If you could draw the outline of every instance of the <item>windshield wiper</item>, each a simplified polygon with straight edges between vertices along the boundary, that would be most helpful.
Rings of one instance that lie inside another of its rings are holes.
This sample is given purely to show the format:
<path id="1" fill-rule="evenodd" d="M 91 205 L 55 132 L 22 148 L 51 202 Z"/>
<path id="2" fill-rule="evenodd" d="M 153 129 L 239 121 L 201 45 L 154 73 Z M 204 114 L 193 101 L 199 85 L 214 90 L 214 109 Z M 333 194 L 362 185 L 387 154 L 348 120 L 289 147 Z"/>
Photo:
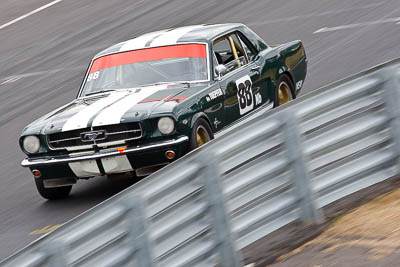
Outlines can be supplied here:
<path id="1" fill-rule="evenodd" d="M 156 82 L 154 83 L 146 84 L 137 86 L 138 88 L 143 87 L 147 87 L 157 85 L 170 84 L 173 82 Z"/>
<path id="2" fill-rule="evenodd" d="M 106 90 L 102 90 L 89 93 L 84 95 L 84 97 L 96 94 L 104 93 L 107 92 L 116 91 L 116 89 L 104 89 Z"/>
<path id="3" fill-rule="evenodd" d="M 141 85 L 137 87 L 147 87 L 156 85 L 171 84 L 183 84 L 187 86 L 188 87 L 190 87 L 190 82 L 183 82 L 178 81 L 174 82 L 159 82 L 147 84 Z"/>
<path id="4" fill-rule="evenodd" d="M 186 85 L 189 89 L 191 84 L 190 82 L 189 82 L 175 82 L 179 84 L 183 84 Z"/>

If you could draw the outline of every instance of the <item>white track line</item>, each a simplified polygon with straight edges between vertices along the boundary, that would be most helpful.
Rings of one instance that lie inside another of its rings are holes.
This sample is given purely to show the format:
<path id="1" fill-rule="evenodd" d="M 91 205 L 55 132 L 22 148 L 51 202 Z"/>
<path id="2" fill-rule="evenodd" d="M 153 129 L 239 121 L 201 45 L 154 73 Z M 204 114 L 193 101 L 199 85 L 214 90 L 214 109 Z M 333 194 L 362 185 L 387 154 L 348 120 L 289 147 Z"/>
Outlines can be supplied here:
<path id="1" fill-rule="evenodd" d="M 400 17 L 395 17 L 397 18 L 390 18 L 381 20 L 358 23 L 343 25 L 335 27 L 324 27 L 317 30 L 313 32 L 313 34 L 325 32 L 335 31 L 340 30 L 354 28 L 367 26 L 379 24 L 388 23 L 398 22 L 400 21 Z"/>
<path id="2" fill-rule="evenodd" d="M 379 2 L 360 7 L 344 9 L 335 10 L 322 12 L 320 13 L 312 13 L 301 15 L 269 20 L 265 20 L 260 22 L 246 23 L 249 26 L 258 26 L 265 25 L 273 23 L 289 22 L 291 21 L 304 19 L 316 17 L 339 14 L 360 10 L 366 9 L 375 8 L 384 4 L 386 3 L 384 2 Z"/>
<path id="3" fill-rule="evenodd" d="M 13 20 L 0 26 L 0 30 L 5 28 L 13 24 L 30 16 L 45 9 L 54 5 L 64 0 L 56 0 L 52 2 L 34 10 Z"/>

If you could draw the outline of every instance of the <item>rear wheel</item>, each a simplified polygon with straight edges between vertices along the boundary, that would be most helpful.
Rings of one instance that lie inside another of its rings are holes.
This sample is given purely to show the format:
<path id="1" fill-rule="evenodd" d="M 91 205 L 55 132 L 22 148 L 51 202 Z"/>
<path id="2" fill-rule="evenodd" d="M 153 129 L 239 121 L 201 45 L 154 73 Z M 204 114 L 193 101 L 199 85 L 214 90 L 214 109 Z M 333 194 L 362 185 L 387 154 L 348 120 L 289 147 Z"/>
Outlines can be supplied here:
<path id="1" fill-rule="evenodd" d="M 190 151 L 195 149 L 203 145 L 208 142 L 214 138 L 211 128 L 205 119 L 201 118 L 199 118 L 194 125 L 190 138 Z"/>
<path id="2" fill-rule="evenodd" d="M 44 198 L 51 200 L 67 198 L 69 195 L 72 188 L 72 185 L 59 187 L 49 188 L 45 188 L 44 185 L 43 180 L 39 179 L 35 179 L 35 183 L 38 191 L 40 195 Z"/>
<path id="3" fill-rule="evenodd" d="M 282 105 L 286 103 L 295 98 L 294 95 L 294 87 L 292 82 L 290 78 L 286 75 L 283 75 L 278 79 L 277 84 L 277 89 L 275 97 L 274 106 L 275 107 Z"/>

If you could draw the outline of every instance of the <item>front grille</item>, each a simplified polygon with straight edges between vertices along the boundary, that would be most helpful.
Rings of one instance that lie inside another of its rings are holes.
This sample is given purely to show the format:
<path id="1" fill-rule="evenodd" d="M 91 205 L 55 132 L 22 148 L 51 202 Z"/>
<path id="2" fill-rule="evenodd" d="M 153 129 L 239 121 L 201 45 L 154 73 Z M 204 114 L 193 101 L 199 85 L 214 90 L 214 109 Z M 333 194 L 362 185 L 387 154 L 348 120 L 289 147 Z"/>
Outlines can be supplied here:
<path id="1" fill-rule="evenodd" d="M 122 141 L 127 141 L 142 138 L 142 130 L 139 122 L 135 122 L 133 123 L 128 123 L 112 125 L 100 126 L 75 130 L 56 133 L 47 135 L 47 141 L 50 148 L 55 149 L 61 149 L 80 146 L 84 146 L 96 144 L 102 144 L 111 142 Z M 89 140 L 88 138 L 84 139 L 81 137 L 87 133 L 92 133 L 97 131 L 99 132 L 98 140 Z M 104 136 L 103 132 L 104 130 L 105 136 Z"/>

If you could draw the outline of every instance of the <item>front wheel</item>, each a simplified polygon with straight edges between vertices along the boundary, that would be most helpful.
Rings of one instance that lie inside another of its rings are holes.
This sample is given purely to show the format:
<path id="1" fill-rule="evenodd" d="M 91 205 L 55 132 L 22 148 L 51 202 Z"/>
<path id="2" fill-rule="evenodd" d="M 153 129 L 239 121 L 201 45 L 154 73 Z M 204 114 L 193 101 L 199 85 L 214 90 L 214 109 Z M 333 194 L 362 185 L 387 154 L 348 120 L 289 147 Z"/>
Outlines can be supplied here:
<path id="1" fill-rule="evenodd" d="M 295 98 L 294 95 L 294 87 L 292 82 L 290 78 L 286 75 L 282 75 L 278 80 L 277 83 L 277 90 L 275 96 L 274 107 L 285 104 L 286 103 Z"/>
<path id="2" fill-rule="evenodd" d="M 72 185 L 64 186 L 60 187 L 48 188 L 44 187 L 44 185 L 43 180 L 39 179 L 35 179 L 35 183 L 38 191 L 40 195 L 44 198 L 51 200 L 67 198 L 69 195 L 72 188 Z"/>
<path id="3" fill-rule="evenodd" d="M 203 145 L 213 139 L 214 139 L 214 137 L 210 126 L 205 119 L 201 118 L 199 118 L 194 125 L 194 126 L 191 133 L 190 140 L 190 151 L 195 149 Z"/>

